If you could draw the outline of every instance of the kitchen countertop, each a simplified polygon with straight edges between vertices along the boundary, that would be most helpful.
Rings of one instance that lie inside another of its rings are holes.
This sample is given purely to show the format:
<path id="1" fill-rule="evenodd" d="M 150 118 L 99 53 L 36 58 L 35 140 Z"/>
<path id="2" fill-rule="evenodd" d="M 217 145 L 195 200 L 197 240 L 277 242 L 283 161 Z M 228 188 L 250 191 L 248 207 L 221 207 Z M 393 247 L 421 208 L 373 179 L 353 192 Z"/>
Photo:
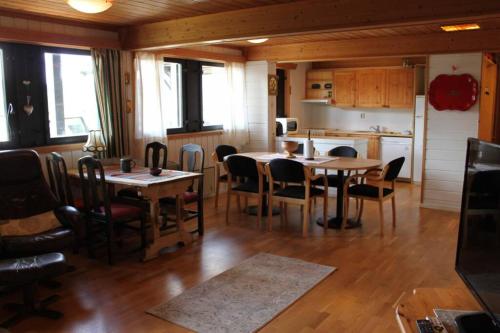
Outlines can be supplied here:
<path id="1" fill-rule="evenodd" d="M 331 137 L 335 137 L 352 138 L 352 136 L 375 136 L 380 137 L 384 136 L 389 137 L 396 137 L 413 138 L 413 135 L 404 134 L 396 132 L 385 132 L 363 131 L 351 131 L 345 130 L 323 129 L 311 129 L 311 137 L 316 138 Z M 289 137 L 301 137 L 299 138 L 307 137 L 307 132 L 294 134 L 288 134 Z M 324 131 L 324 134 L 318 134 L 319 131 Z M 307 129 L 303 130 L 307 131 Z"/>
<path id="2" fill-rule="evenodd" d="M 329 140 L 327 139 L 336 140 L 344 140 L 353 141 L 368 140 L 368 136 L 355 136 L 339 135 L 330 135 L 324 134 L 326 135 L 311 135 L 311 139 L 320 139 Z M 285 135 L 281 137 L 285 139 L 288 138 L 292 139 L 294 138 L 306 139 L 308 136 L 307 134 L 285 134 Z"/>

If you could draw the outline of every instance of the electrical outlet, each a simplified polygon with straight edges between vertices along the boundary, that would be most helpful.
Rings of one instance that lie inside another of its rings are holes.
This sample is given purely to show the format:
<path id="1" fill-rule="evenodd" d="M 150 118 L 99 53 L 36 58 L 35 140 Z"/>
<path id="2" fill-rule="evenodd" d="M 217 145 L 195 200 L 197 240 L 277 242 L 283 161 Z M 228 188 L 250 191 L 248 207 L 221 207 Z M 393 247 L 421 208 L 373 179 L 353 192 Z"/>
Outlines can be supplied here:
<path id="1" fill-rule="evenodd" d="M 360 116 L 361 119 L 365 119 L 365 113 L 361 113 Z"/>

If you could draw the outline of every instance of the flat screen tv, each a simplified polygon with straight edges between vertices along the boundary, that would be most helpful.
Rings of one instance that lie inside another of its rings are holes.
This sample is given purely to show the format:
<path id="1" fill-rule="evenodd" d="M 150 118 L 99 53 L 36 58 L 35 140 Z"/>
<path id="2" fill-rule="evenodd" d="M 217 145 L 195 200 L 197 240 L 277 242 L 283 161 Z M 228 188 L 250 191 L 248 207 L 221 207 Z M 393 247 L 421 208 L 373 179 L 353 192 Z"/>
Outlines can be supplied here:
<path id="1" fill-rule="evenodd" d="M 468 139 L 460 221 L 455 269 L 472 293 L 482 306 L 486 313 L 459 316 L 456 320 L 461 332 L 498 332 L 500 327 L 500 145 L 490 143 L 472 138 Z"/>

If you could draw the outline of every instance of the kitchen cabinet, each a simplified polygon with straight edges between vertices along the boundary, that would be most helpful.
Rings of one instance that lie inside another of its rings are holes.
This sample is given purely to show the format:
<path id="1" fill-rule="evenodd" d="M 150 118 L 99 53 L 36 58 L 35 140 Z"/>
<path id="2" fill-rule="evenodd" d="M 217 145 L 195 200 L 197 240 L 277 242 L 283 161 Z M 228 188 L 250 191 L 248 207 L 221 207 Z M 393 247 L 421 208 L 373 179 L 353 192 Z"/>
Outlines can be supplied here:
<path id="1" fill-rule="evenodd" d="M 356 106 L 361 107 L 384 107 L 386 98 L 386 69 L 364 69 L 362 70 L 357 70 L 356 75 Z"/>
<path id="2" fill-rule="evenodd" d="M 333 76 L 334 84 L 334 105 L 341 107 L 354 107 L 356 103 L 356 71 L 335 71 Z"/>
<path id="3" fill-rule="evenodd" d="M 333 98 L 333 70 L 309 70 L 306 75 L 306 100 L 310 100 L 329 99 Z"/>
<path id="4" fill-rule="evenodd" d="M 385 107 L 394 108 L 407 108 L 412 109 L 414 105 L 415 92 L 414 91 L 414 69 L 404 68 L 386 69 L 386 96 Z"/>

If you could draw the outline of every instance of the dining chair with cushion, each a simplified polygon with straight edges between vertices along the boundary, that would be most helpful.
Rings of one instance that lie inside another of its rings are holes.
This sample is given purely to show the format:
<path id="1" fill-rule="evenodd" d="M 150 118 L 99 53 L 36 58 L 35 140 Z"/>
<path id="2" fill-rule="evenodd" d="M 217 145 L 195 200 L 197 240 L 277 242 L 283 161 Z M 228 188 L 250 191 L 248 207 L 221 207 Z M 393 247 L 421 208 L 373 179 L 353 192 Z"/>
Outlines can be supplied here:
<path id="1" fill-rule="evenodd" d="M 390 162 L 382 169 L 372 169 L 367 171 L 363 174 L 355 174 L 347 178 L 344 184 L 345 204 L 345 210 L 343 224 L 345 226 L 347 222 L 349 207 L 349 198 L 355 198 L 361 201 L 357 217 L 358 223 L 361 218 L 364 204 L 364 200 L 374 201 L 378 201 L 379 205 L 380 229 L 380 235 L 382 236 L 384 232 L 384 224 L 383 201 L 391 199 L 392 203 L 392 224 L 394 229 L 396 225 L 396 213 L 395 190 L 395 182 L 405 161 L 405 157 L 400 157 Z M 357 180 L 361 181 L 358 185 L 352 183 Z M 385 187 L 386 182 L 390 182 L 390 187 Z M 366 183 L 367 180 L 371 183 Z"/>
<path id="2" fill-rule="evenodd" d="M 215 167 L 215 179 L 216 183 L 215 190 L 215 201 L 214 205 L 216 209 L 218 207 L 220 186 L 221 183 L 228 183 L 228 174 L 221 174 L 223 167 L 224 158 L 230 155 L 237 154 L 237 150 L 234 146 L 228 145 L 218 145 L 215 149 L 214 153 L 212 155 L 212 159 L 214 163 Z M 234 178 L 233 181 L 237 181 Z"/>
<path id="3" fill-rule="evenodd" d="M 326 176 L 322 174 L 313 175 L 311 169 L 305 166 L 299 162 L 287 159 L 274 159 L 265 165 L 265 171 L 268 178 L 269 185 L 268 204 L 271 208 L 274 201 L 280 201 L 280 208 L 284 207 L 282 213 L 286 225 L 287 223 L 287 203 L 303 205 L 303 222 L 302 235 L 306 238 L 308 231 L 311 200 L 317 197 L 323 197 L 323 219 L 327 220 L 328 190 L 328 184 Z M 272 209 L 268 209 L 268 229 L 272 230 Z M 316 180 L 321 178 L 323 189 L 316 188 L 311 185 Z M 275 189 L 275 181 L 281 184 L 279 188 Z M 327 230 L 327 224 L 325 223 L 324 229 Z M 285 203 L 282 207 L 281 203 Z"/>
<path id="4" fill-rule="evenodd" d="M 118 202 L 113 202 L 110 197 L 106 183 L 104 170 L 100 161 L 90 156 L 86 156 L 81 158 L 78 162 L 78 169 L 81 182 L 82 194 L 85 210 L 85 216 L 87 227 L 87 238 L 90 257 L 95 257 L 94 246 L 94 233 L 97 231 L 103 231 L 106 237 L 106 242 L 108 258 L 108 262 L 111 266 L 114 262 L 113 248 L 115 241 L 115 229 L 122 227 L 126 227 L 134 222 L 140 221 L 140 229 L 131 226 L 131 229 L 140 231 L 141 241 L 141 249 L 144 249 L 147 244 L 146 235 L 146 217 L 144 212 L 141 208 L 134 205 L 126 204 Z"/>
<path id="5" fill-rule="evenodd" d="M 181 202 L 181 210 L 184 222 L 196 218 L 198 219 L 198 226 L 196 230 L 191 230 L 192 233 L 197 233 L 202 236 L 204 232 L 203 217 L 203 180 L 198 179 L 193 181 L 183 194 Z M 186 144 L 181 147 L 179 155 L 179 170 L 183 171 L 200 173 L 204 173 L 204 167 L 205 157 L 204 150 L 200 145 L 194 144 Z M 176 197 L 169 197 L 160 199 L 160 205 L 162 212 L 166 217 L 168 221 L 174 221 L 177 219 L 169 219 L 170 212 L 176 212 Z M 185 209 L 183 205 L 197 203 L 197 210 Z"/>
<path id="6" fill-rule="evenodd" d="M 226 224 L 229 224 L 229 216 L 231 197 L 235 195 L 239 199 L 240 195 L 246 198 L 257 198 L 258 202 L 257 213 L 257 221 L 260 228 L 263 204 L 264 197 L 268 190 L 268 183 L 264 179 L 264 169 L 256 160 L 249 157 L 238 155 L 231 155 L 226 158 L 224 164 L 228 177 L 228 183 L 226 207 Z M 235 178 L 244 180 L 241 182 L 235 182 L 233 187 L 233 181 Z"/>
<path id="7" fill-rule="evenodd" d="M 329 150 L 327 155 L 331 157 L 342 157 L 357 158 L 358 153 L 353 147 L 347 146 L 339 146 Z M 339 185 L 338 174 L 327 174 L 327 170 L 325 168 L 325 174 L 327 175 L 328 185 L 330 187 L 338 187 Z M 313 182 L 313 185 L 321 186 L 321 179 L 320 179 Z M 349 172 L 346 177 L 350 176 L 350 170 Z"/>
<path id="8" fill-rule="evenodd" d="M 154 141 L 147 144 L 145 150 L 144 167 L 149 168 L 160 168 L 165 169 L 167 168 L 168 150 L 166 145 L 162 143 Z M 141 193 L 135 188 L 131 187 L 127 187 L 122 189 L 118 191 L 118 195 L 124 199 L 129 199 L 142 200 Z M 147 208 L 145 204 L 143 203 L 144 208 Z"/>

